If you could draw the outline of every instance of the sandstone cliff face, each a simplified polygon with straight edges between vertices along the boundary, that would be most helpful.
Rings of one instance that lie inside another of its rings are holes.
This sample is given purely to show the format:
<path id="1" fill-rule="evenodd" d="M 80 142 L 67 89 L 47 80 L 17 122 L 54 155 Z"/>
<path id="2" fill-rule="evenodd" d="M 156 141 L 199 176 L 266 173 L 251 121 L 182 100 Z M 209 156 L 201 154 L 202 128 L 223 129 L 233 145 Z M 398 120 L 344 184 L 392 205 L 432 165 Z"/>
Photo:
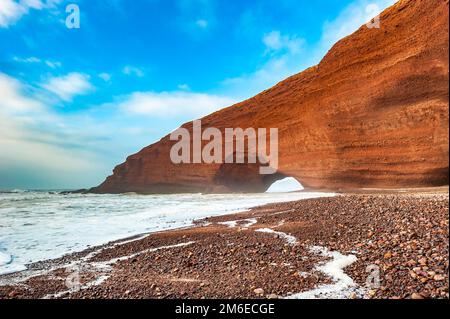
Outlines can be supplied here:
<path id="1" fill-rule="evenodd" d="M 305 187 L 336 189 L 368 187 L 410 187 L 448 185 L 449 153 L 449 37 L 448 0 L 404 0 L 382 12 L 380 29 L 370 29 L 365 26 L 336 44 L 318 65 L 291 77 L 250 99 L 202 118 L 202 125 L 220 128 L 232 127 L 279 128 L 279 173 L 272 175 L 260 175 L 256 164 L 172 164 L 169 155 L 173 142 L 167 137 L 131 156 L 125 162 L 114 169 L 114 174 L 92 191 L 101 193 L 136 192 L 142 193 L 264 191 L 272 182 L 285 176 L 295 176 Z M 183 126 L 192 129 L 192 123 Z"/>

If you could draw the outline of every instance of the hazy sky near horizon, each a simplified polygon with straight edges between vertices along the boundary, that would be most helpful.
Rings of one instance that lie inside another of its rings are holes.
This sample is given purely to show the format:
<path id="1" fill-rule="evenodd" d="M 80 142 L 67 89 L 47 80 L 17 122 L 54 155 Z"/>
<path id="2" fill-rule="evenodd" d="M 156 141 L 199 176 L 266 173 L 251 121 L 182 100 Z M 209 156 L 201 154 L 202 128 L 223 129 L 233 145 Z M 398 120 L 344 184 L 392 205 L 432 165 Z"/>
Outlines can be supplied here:
<path id="1" fill-rule="evenodd" d="M 338 39 L 350 34 L 376 14 L 367 7 L 374 3 L 382 11 L 395 0 L 264 0 L 242 1 L 218 0 L 71 0 L 0 0 L 0 189 L 69 189 L 95 186 L 111 173 L 114 166 L 124 161 L 127 156 L 156 141 L 184 123 L 254 95 L 289 76 L 317 63 Z M 68 29 L 65 25 L 67 4 L 78 4 L 81 14 L 80 29 Z"/>

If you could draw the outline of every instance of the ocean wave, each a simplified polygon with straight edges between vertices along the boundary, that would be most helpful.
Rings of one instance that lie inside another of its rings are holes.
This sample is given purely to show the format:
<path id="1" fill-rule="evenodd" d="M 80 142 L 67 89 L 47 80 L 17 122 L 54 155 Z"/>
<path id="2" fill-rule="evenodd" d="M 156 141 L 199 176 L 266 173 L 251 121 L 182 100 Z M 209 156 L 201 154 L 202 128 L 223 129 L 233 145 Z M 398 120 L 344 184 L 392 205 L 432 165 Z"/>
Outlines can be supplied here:
<path id="1" fill-rule="evenodd" d="M 4 266 L 11 263 L 12 261 L 12 256 L 6 253 L 0 251 L 0 267 Z"/>
<path id="2" fill-rule="evenodd" d="M 30 192 L 27 190 L 18 189 L 14 189 L 12 190 L 0 190 L 0 193 L 9 194 L 18 194 Z"/>
<path id="3" fill-rule="evenodd" d="M 140 234 L 191 226 L 196 219 L 244 211 L 250 208 L 270 203 L 291 201 L 317 197 L 331 196 L 335 194 L 311 193 L 246 194 L 208 194 L 204 195 L 196 194 L 148 195 L 148 196 L 129 194 L 116 195 L 76 194 L 62 195 L 39 192 L 24 192 L 2 196 L 0 203 L 1 229 L 0 234 L 3 251 L 10 252 L 13 256 L 1 254 L 1 264 L 8 264 L 0 267 L 0 273 L 24 268 L 24 265 L 43 260 L 57 258 L 69 253 L 80 251 L 90 246 L 94 246 Z"/>

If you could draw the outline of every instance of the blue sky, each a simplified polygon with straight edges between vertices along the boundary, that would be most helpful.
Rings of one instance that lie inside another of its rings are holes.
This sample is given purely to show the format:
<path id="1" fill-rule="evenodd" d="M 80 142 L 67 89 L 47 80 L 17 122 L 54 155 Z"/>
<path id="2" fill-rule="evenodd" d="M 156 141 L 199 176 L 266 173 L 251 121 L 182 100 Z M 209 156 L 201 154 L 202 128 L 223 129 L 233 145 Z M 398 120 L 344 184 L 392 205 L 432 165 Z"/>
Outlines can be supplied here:
<path id="1" fill-rule="evenodd" d="M 395 0 L 255 0 L 251 1 L 217 0 L 78 0 L 0 0 L 0 189 L 64 189 L 90 187 L 98 184 L 127 156 L 158 140 L 183 123 L 252 96 L 289 76 L 317 63 L 337 40 L 351 33 L 377 13 L 373 5 L 381 11 Z M 78 4 L 81 14 L 80 29 L 68 29 L 65 23 L 68 4 Z"/>

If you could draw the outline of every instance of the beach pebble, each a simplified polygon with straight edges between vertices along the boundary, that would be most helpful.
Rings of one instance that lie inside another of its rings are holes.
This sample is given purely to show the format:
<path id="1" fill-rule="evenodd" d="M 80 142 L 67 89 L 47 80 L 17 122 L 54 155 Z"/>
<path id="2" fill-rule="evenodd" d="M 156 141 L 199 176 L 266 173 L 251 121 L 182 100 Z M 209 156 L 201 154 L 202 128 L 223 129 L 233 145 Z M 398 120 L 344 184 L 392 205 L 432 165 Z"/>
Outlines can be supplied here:
<path id="1" fill-rule="evenodd" d="M 445 276 L 438 274 L 439 275 L 435 275 L 433 278 L 433 280 L 438 281 L 443 281 L 445 280 Z"/>
<path id="2" fill-rule="evenodd" d="M 254 289 L 254 293 L 259 296 L 265 295 L 264 294 L 264 290 L 261 288 L 256 288 L 258 289 Z"/>
<path id="3" fill-rule="evenodd" d="M 411 299 L 424 299 L 423 295 L 419 293 L 414 293 L 411 295 Z"/>

